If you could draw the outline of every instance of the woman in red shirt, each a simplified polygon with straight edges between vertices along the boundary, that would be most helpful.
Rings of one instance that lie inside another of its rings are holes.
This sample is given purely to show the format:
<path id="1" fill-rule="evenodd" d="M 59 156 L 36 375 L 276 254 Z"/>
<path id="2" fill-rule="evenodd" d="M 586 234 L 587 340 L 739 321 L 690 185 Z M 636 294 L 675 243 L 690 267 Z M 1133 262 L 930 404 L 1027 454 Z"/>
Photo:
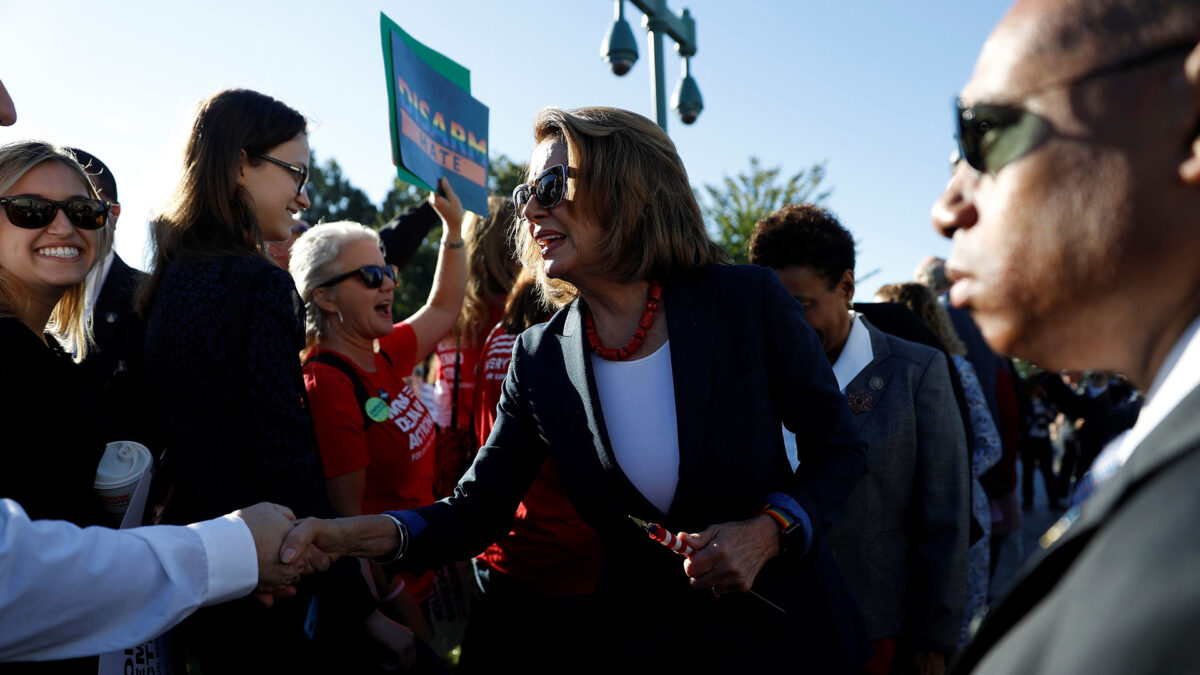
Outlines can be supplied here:
<path id="1" fill-rule="evenodd" d="M 305 305 L 307 342 L 304 375 L 330 498 L 336 510 L 344 516 L 377 513 L 396 508 L 411 508 L 433 503 L 433 463 L 434 422 L 427 408 L 405 380 L 453 326 L 462 304 L 465 280 L 465 258 L 461 233 L 462 205 L 446 183 L 446 198 L 433 194 L 429 199 L 443 221 L 444 231 L 433 286 L 426 304 L 405 321 L 393 324 L 391 311 L 396 269 L 386 265 L 378 233 L 362 225 L 349 222 L 320 224 L 298 239 L 291 252 L 290 269 Z M 392 595 L 408 594 L 418 604 L 430 594 L 433 574 L 407 576 L 407 592 L 394 586 Z"/>

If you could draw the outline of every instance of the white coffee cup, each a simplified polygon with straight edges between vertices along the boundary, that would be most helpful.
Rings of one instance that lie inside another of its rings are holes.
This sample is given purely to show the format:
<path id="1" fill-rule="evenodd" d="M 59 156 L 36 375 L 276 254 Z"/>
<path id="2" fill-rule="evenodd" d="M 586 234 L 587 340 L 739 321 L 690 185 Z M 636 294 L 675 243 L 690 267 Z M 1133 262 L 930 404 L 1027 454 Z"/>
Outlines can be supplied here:
<path id="1" fill-rule="evenodd" d="M 107 510 L 120 520 L 126 511 L 140 479 L 152 462 L 152 454 L 145 446 L 133 441 L 117 441 L 108 443 L 97 469 L 94 488 Z"/>

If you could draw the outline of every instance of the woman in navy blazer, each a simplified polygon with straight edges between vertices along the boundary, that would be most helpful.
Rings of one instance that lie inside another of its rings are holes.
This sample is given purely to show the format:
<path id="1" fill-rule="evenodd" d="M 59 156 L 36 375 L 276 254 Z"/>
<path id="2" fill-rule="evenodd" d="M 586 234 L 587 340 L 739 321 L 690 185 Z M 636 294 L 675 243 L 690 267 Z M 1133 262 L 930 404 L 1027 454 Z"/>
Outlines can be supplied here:
<path id="1" fill-rule="evenodd" d="M 773 272 L 719 264 L 725 256 L 708 237 L 681 161 L 666 133 L 644 117 L 613 108 L 547 109 L 537 116 L 529 183 L 517 187 L 517 247 L 550 302 L 566 306 L 548 322 L 524 332 L 517 341 L 493 431 L 451 498 L 415 511 L 327 523 L 312 520 L 298 529 L 292 546 L 311 540 L 333 555 L 394 553 L 399 568 L 425 568 L 474 555 L 510 529 L 512 513 L 548 455 L 574 507 L 600 535 L 607 555 L 597 592 L 604 611 L 593 620 L 595 642 L 569 670 L 631 668 L 638 672 L 663 672 L 684 662 L 699 672 L 799 667 L 822 673 L 858 672 L 870 652 L 861 621 L 823 539 L 835 514 L 865 469 L 865 449 L 815 336 Z M 627 516 L 662 523 L 697 551 L 686 560 L 649 539 Z M 800 437 L 801 466 L 793 473 L 782 448 L 781 422 Z"/>

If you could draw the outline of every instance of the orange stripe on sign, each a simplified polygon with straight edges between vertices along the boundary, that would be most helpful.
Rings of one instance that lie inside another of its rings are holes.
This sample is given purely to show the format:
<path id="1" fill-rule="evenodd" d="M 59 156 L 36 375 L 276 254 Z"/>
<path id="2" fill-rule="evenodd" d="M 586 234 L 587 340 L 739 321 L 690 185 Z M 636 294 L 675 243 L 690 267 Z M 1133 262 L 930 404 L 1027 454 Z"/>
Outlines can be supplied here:
<path id="1" fill-rule="evenodd" d="M 465 157 L 443 146 L 423 131 L 415 121 L 402 108 L 402 134 L 417 144 L 423 152 L 442 167 L 459 175 L 482 187 L 487 187 L 487 172 L 484 166 Z"/>

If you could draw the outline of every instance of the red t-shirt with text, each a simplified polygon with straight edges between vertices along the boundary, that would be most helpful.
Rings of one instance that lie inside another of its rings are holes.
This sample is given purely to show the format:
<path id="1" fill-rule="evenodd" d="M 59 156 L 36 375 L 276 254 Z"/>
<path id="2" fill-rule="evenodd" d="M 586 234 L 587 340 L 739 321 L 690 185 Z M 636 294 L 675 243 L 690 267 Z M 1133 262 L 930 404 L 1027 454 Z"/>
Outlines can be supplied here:
<path id="1" fill-rule="evenodd" d="M 378 422 L 372 421 L 364 431 L 364 416 L 354 392 L 354 385 L 345 373 L 332 366 L 311 361 L 304 367 L 304 378 L 312 409 L 313 420 L 326 479 L 366 469 L 362 513 L 370 514 L 415 508 L 433 503 L 434 451 L 434 422 L 426 407 L 405 380 L 415 366 L 416 338 L 413 329 L 406 323 L 398 323 L 390 335 L 379 340 L 380 352 L 387 354 L 391 363 L 380 353 L 375 354 L 375 372 L 367 373 L 346 357 L 341 357 L 353 367 L 369 396 L 381 398 L 387 407 L 387 419 Z M 428 593 L 428 583 L 422 583 L 425 579 L 410 581 L 410 591 L 419 603 Z M 312 355 L 326 351 L 317 346 Z"/>

